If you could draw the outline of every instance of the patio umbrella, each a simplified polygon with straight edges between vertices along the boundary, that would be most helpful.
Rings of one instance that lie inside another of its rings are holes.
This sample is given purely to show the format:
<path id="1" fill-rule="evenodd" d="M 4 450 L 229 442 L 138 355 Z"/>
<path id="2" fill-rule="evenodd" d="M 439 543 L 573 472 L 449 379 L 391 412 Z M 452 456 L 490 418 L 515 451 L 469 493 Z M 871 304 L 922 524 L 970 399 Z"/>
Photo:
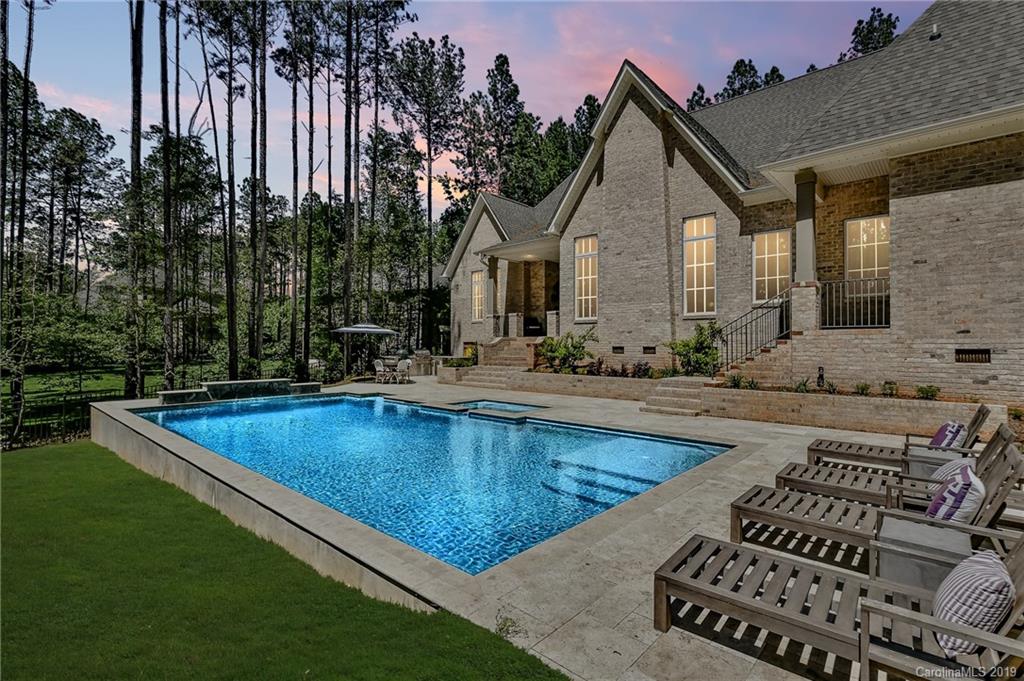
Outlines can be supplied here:
<path id="1" fill-rule="evenodd" d="M 336 333 L 344 336 L 361 335 L 377 337 L 390 337 L 399 336 L 398 332 L 390 329 L 384 328 L 372 323 L 358 323 L 351 326 L 343 327 L 331 330 L 331 333 Z M 366 361 L 368 364 L 370 357 L 370 347 L 366 347 Z M 348 361 L 346 361 L 346 373 L 348 369 Z M 348 354 L 347 343 L 346 344 L 346 355 Z"/>

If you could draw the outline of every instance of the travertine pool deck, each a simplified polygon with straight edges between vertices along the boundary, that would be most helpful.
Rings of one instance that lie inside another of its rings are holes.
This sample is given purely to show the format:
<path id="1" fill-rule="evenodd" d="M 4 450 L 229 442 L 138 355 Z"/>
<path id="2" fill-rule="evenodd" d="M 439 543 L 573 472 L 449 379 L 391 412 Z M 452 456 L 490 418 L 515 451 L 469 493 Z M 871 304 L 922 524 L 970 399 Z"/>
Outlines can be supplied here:
<path id="1" fill-rule="evenodd" d="M 229 483 L 229 489 L 208 489 L 207 483 L 196 496 L 224 510 L 225 497 L 244 489 L 258 508 L 226 513 L 263 536 L 273 536 L 271 525 L 290 523 L 310 530 L 320 546 L 304 535 L 285 548 L 299 555 L 317 556 L 312 562 L 318 569 L 371 593 L 417 607 L 433 603 L 493 630 L 502 625 L 512 640 L 573 679 L 631 681 L 716 678 L 731 681 L 797 678 L 791 673 L 730 647 L 676 628 L 662 635 L 652 625 L 653 571 L 693 532 L 728 538 L 730 501 L 755 483 L 773 484 L 776 471 L 787 461 L 804 459 L 807 445 L 816 437 L 853 438 L 868 442 L 895 443 L 899 438 L 844 431 L 705 417 L 682 417 L 639 412 L 638 402 L 441 385 L 432 377 L 417 377 L 414 383 L 399 385 L 351 384 L 324 392 L 383 393 L 405 400 L 433 404 L 485 399 L 546 406 L 534 415 L 546 419 L 733 444 L 733 449 L 630 500 L 584 522 L 474 577 L 466 574 L 137 417 L 125 415 L 125 409 L 153 406 L 154 400 L 95 405 L 102 415 L 128 419 L 144 437 L 143 450 L 168 441 L 185 458 Z M 194 473 L 163 463 L 157 464 L 149 453 L 139 455 L 133 463 L 187 489 Z M 111 448 L 111 432 L 94 425 L 93 439 Z M 344 547 L 351 556 L 324 556 L 323 546 Z"/>

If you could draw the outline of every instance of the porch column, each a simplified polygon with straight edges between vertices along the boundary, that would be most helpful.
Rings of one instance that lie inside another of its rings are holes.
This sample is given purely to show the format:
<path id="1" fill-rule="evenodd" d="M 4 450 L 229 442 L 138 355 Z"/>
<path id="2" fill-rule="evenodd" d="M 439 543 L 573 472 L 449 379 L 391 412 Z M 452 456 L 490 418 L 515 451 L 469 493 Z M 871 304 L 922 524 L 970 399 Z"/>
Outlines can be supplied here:
<path id="1" fill-rule="evenodd" d="M 813 170 L 805 169 L 795 175 L 796 189 L 796 265 L 794 281 L 799 282 L 816 282 L 815 227 L 816 191 L 817 177 Z"/>
<path id="2" fill-rule="evenodd" d="M 504 328 L 504 317 L 499 314 L 499 303 L 498 296 L 499 292 L 498 279 L 499 274 L 498 263 L 498 258 L 489 255 L 486 260 L 487 268 L 487 290 L 486 311 L 492 327 L 492 335 L 495 337 L 502 337 L 505 335 Z"/>
<path id="3" fill-rule="evenodd" d="M 796 232 L 795 239 L 796 261 L 794 281 L 791 290 L 791 331 L 795 336 L 818 327 L 818 288 L 816 272 L 815 235 L 816 190 L 817 178 L 815 173 L 810 169 L 801 171 L 796 174 Z"/>

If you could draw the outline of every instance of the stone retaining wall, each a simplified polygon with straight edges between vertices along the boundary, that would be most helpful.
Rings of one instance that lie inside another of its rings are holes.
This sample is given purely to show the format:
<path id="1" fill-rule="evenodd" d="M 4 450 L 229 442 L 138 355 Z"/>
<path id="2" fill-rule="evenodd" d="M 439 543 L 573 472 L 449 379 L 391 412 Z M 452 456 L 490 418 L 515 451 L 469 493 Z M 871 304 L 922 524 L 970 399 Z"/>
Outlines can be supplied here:
<path id="1" fill-rule="evenodd" d="M 440 366 L 437 370 L 437 382 L 441 384 L 455 384 L 464 378 L 470 371 L 473 367 L 450 367 Z"/>
<path id="2" fill-rule="evenodd" d="M 939 425 L 947 421 L 969 422 L 978 407 L 975 403 L 948 402 L 890 398 L 745 390 L 705 386 L 702 391 L 704 413 L 711 416 L 883 433 L 932 435 Z M 982 431 L 983 438 L 989 437 L 999 424 L 1007 422 L 1007 408 L 1002 405 L 989 404 L 992 412 Z"/>
<path id="3" fill-rule="evenodd" d="M 658 379 L 647 379 L 540 373 L 535 372 L 510 373 L 506 383 L 507 389 L 528 392 L 535 392 L 639 401 L 644 401 L 656 390 L 659 383 Z"/>

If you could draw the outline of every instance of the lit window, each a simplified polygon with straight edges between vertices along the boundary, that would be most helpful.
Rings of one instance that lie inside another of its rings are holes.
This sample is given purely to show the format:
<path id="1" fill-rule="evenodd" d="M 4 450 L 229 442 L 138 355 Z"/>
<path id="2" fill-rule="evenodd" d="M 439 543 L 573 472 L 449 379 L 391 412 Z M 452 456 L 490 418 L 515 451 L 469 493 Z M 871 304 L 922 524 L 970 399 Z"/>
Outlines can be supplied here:
<path id="1" fill-rule="evenodd" d="M 716 309 L 715 274 L 716 218 L 711 215 L 687 219 L 684 224 L 684 314 L 701 315 L 713 315 Z"/>
<path id="2" fill-rule="evenodd" d="M 890 241 L 889 216 L 879 216 L 870 218 L 846 220 L 846 279 L 888 278 L 890 270 Z"/>
<path id="3" fill-rule="evenodd" d="M 575 284 L 576 320 L 591 320 L 597 318 L 598 304 L 597 300 L 598 286 L 598 236 L 588 236 L 575 239 Z"/>
<path id="4" fill-rule="evenodd" d="M 791 280 L 791 244 L 790 229 L 757 234 L 754 236 L 753 249 L 753 290 L 754 302 L 764 302 L 773 298 L 789 288 Z"/>
<path id="5" fill-rule="evenodd" d="M 475 321 L 484 319 L 484 272 L 481 270 L 471 272 L 471 287 L 472 319 Z"/>

